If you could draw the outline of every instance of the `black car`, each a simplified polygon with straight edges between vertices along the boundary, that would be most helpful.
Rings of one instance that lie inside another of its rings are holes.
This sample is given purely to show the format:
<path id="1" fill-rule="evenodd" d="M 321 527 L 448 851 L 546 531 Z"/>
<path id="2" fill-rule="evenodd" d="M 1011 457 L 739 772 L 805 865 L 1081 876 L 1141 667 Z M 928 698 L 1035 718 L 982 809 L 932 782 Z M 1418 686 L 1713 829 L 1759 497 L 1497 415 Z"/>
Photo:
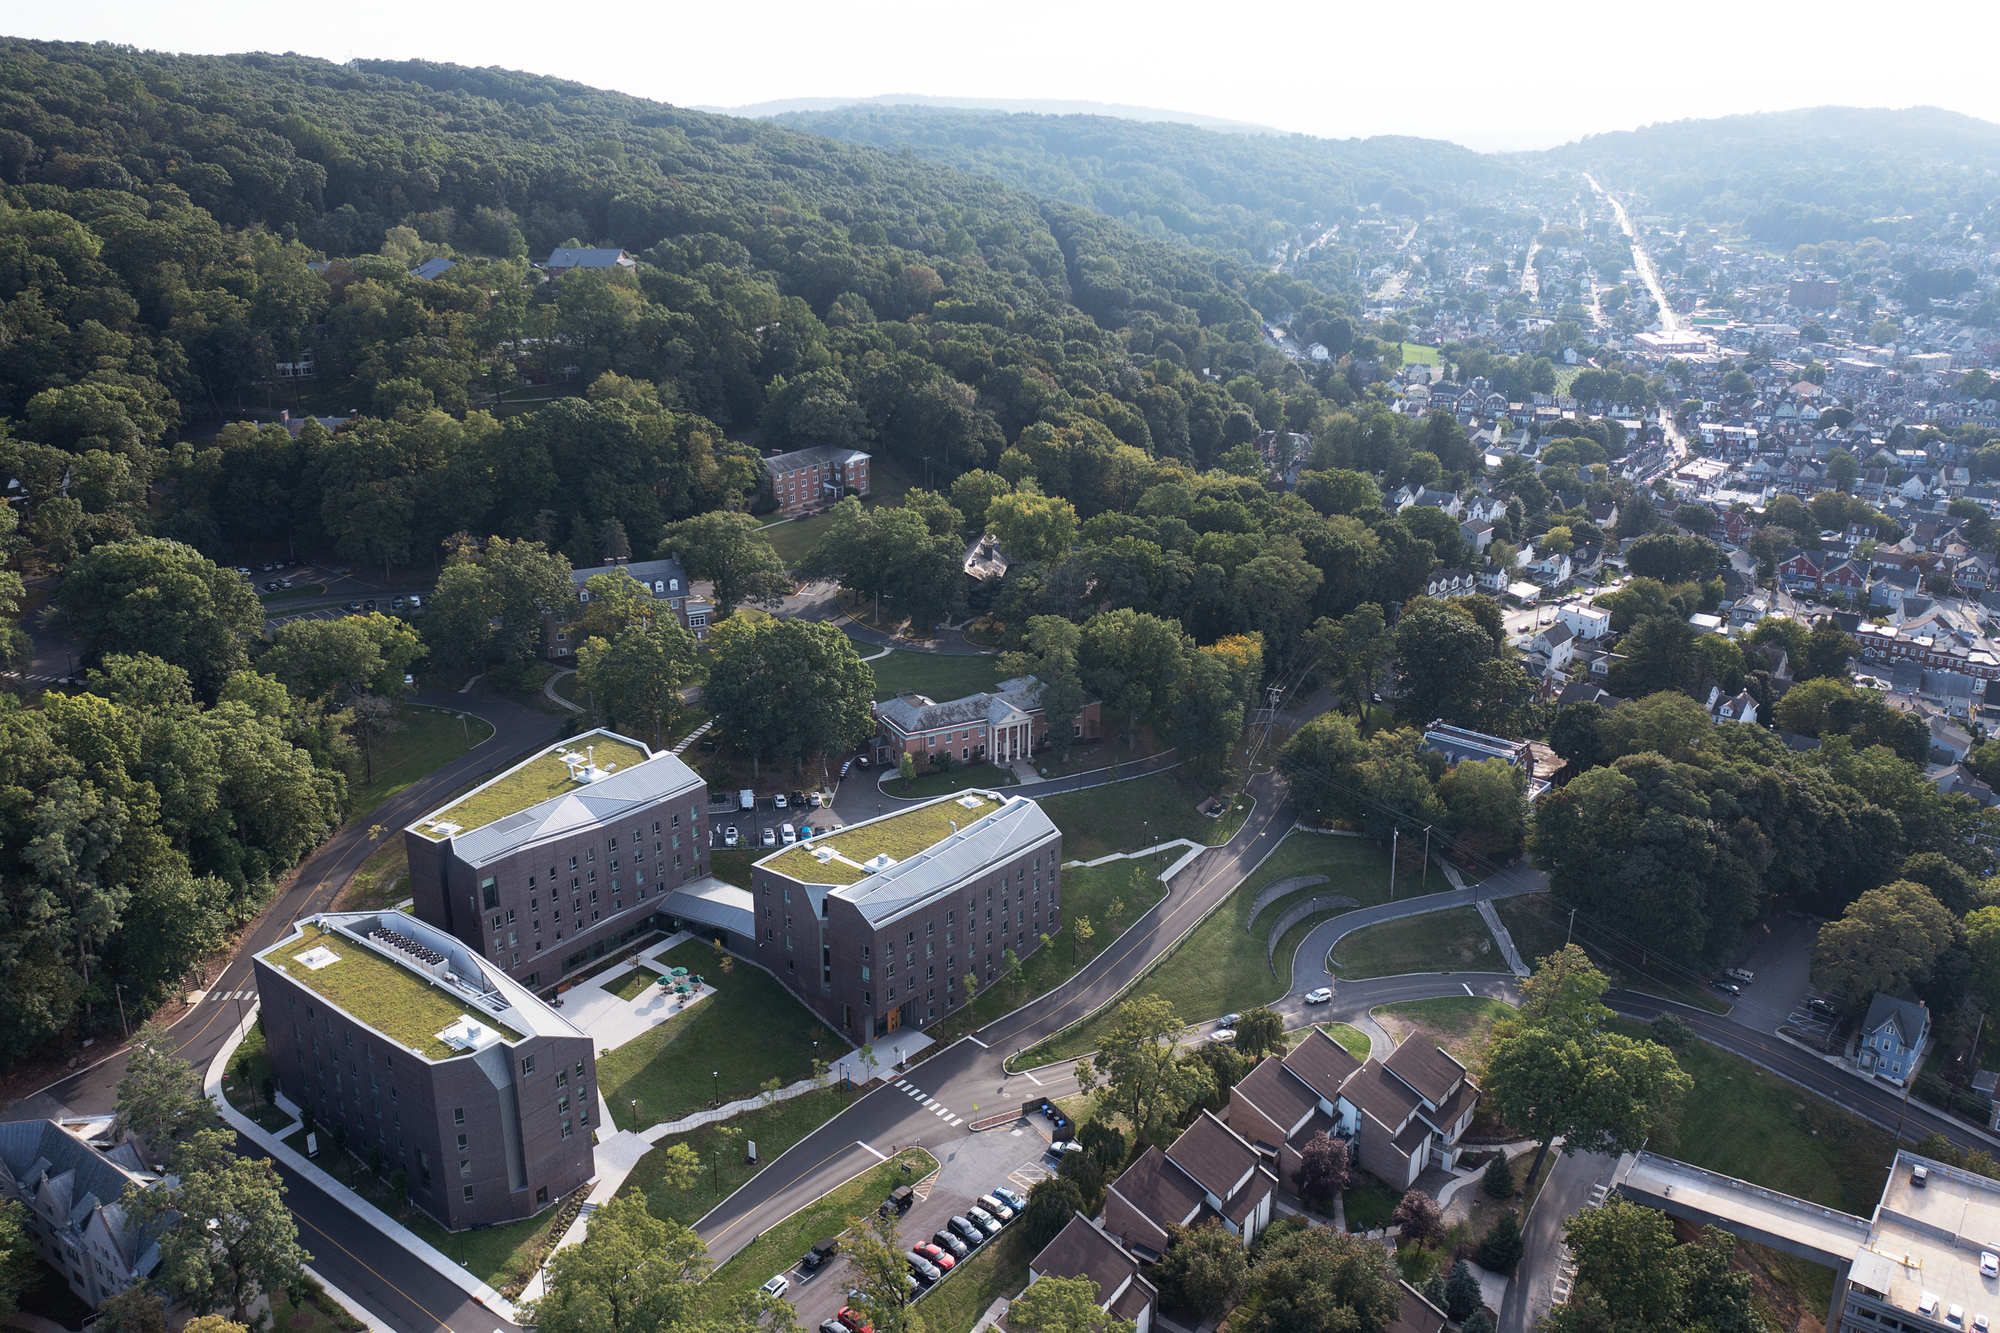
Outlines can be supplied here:
<path id="1" fill-rule="evenodd" d="M 790 795 L 791 804 L 794 808 L 803 809 L 807 808 L 807 802 L 804 793 L 800 790 L 793 790 Z"/>
<path id="2" fill-rule="evenodd" d="M 963 1258 L 969 1253 L 969 1248 L 961 1238 L 948 1229 L 939 1229 L 933 1236 L 933 1242 L 957 1258 Z"/>
<path id="3" fill-rule="evenodd" d="M 376 603 L 372 598 L 363 604 L 364 611 L 368 613 L 373 613 L 376 609 Z"/>
<path id="4" fill-rule="evenodd" d="M 950 1219 L 949 1226 L 970 1246 L 977 1246 L 986 1239 L 985 1233 L 965 1216 L 955 1216 Z"/>
<path id="5" fill-rule="evenodd" d="M 1808 1001 L 1807 1008 L 1813 1013 L 1830 1018 L 1838 1016 L 1839 1010 L 1830 1000 L 1815 998 Z"/>

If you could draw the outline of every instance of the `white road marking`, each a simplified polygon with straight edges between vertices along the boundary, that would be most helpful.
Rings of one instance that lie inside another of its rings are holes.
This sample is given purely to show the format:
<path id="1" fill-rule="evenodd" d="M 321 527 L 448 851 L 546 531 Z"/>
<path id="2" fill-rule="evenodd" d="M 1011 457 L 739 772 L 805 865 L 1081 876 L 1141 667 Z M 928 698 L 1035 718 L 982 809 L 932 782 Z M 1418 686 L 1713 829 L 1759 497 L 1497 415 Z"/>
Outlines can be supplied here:
<path id="1" fill-rule="evenodd" d="M 1030 1073 L 1023 1071 L 1023 1076 L 1038 1087 L 1045 1086 Z"/>
<path id="2" fill-rule="evenodd" d="M 1461 984 L 1468 997 L 1474 996 L 1474 993 L 1468 984 L 1462 983 Z"/>
<path id="3" fill-rule="evenodd" d="M 968 1034 L 967 1039 L 982 1049 L 991 1049 L 986 1043 L 980 1041 L 974 1036 Z"/>
<path id="4" fill-rule="evenodd" d="M 880 1160 L 885 1161 L 889 1160 L 888 1155 L 882 1153 L 865 1143 L 857 1140 L 854 1145 L 874 1155 Z"/>

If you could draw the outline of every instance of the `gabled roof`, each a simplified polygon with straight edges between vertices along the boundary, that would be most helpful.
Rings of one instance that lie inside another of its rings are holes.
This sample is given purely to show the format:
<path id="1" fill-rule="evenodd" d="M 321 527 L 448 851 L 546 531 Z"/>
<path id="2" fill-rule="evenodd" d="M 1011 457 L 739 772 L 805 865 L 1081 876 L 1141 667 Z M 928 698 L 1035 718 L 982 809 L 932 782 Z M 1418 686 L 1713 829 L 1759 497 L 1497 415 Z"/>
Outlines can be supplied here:
<path id="1" fill-rule="evenodd" d="M 158 1261 L 150 1236 L 129 1229 L 120 1201 L 129 1182 L 149 1187 L 160 1182 L 162 1177 L 140 1170 L 128 1147 L 101 1150 L 68 1125 L 53 1120 L 28 1120 L 0 1123 L 0 1162 L 13 1182 L 33 1194 L 45 1188 L 72 1235 L 80 1237 L 100 1211 L 106 1233 L 116 1242 L 126 1268 L 144 1274 Z"/>
<path id="2" fill-rule="evenodd" d="M 620 248 L 556 247 L 552 251 L 545 266 L 549 268 L 566 269 L 578 268 L 599 269 L 618 267 L 634 268 L 637 264 Z"/>
<path id="3" fill-rule="evenodd" d="M 1383 1065 L 1433 1107 L 1441 1105 L 1466 1076 L 1465 1067 L 1429 1040 L 1405 1040 Z"/>
<path id="4" fill-rule="evenodd" d="M 1911 1045 L 1927 1033 L 1929 1021 L 1927 1007 L 1922 1002 L 1903 1000 L 1878 991 L 1872 998 L 1861 1029 L 1864 1037 L 1871 1036 L 1892 1024 L 1902 1045 Z"/>
<path id="5" fill-rule="evenodd" d="M 1253 1175 L 1260 1159 L 1256 1149 L 1209 1111 L 1203 1110 L 1167 1150 L 1167 1156 L 1210 1194 L 1225 1202 L 1225 1210 L 1247 1175 Z"/>
<path id="6" fill-rule="evenodd" d="M 471 866 L 481 866 L 517 850 L 566 833 L 616 821 L 627 811 L 650 804 L 671 791 L 701 785 L 702 779 L 677 756 L 663 753 L 451 839 L 454 854 Z"/>
<path id="7" fill-rule="evenodd" d="M 1419 1097 L 1407 1084 L 1387 1070 L 1381 1062 L 1372 1058 L 1342 1086 L 1340 1093 L 1361 1112 L 1368 1115 L 1385 1129 L 1394 1132 L 1401 1132 L 1421 1104 Z"/>
<path id="8" fill-rule="evenodd" d="M 1260 1112 L 1287 1135 L 1318 1109 L 1318 1097 L 1306 1083 L 1286 1069 L 1281 1059 L 1275 1056 L 1267 1056 L 1231 1089 L 1231 1105 L 1240 1099 Z"/>
<path id="9" fill-rule="evenodd" d="M 1346 1080 L 1364 1067 L 1362 1062 L 1324 1032 L 1316 1027 L 1311 1029 L 1297 1047 L 1282 1059 L 1284 1067 L 1303 1082 L 1315 1096 L 1331 1103 L 1336 1101 Z"/>
<path id="10" fill-rule="evenodd" d="M 1059 1233 L 1028 1264 L 1037 1276 L 1065 1278 L 1087 1277 L 1097 1285 L 1099 1304 L 1108 1307 L 1120 1301 L 1132 1286 L 1140 1287 L 1148 1300 L 1156 1297 L 1157 1291 L 1141 1274 L 1141 1262 L 1113 1238 L 1084 1216 L 1077 1212 Z"/>
<path id="11" fill-rule="evenodd" d="M 1193 1217 L 1205 1201 L 1202 1189 L 1184 1170 L 1172 1163 L 1158 1147 L 1152 1146 L 1111 1184 L 1108 1190 L 1129 1205 L 1146 1227 L 1144 1234 L 1129 1239 L 1164 1254 L 1169 1240 L 1163 1224 L 1170 1222 L 1178 1225 Z"/>

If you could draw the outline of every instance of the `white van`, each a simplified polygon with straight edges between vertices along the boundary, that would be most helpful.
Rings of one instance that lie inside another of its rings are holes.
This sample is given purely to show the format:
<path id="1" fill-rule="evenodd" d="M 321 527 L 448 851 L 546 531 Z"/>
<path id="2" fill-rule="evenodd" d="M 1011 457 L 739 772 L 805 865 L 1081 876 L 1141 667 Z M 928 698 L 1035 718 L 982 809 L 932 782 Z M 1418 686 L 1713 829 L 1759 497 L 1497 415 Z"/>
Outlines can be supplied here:
<path id="1" fill-rule="evenodd" d="M 740 810 L 750 811 L 756 809 L 756 796 L 753 789 L 741 789 L 738 798 Z"/>
<path id="2" fill-rule="evenodd" d="M 797 841 L 797 835 L 794 825 L 790 823 L 784 823 L 781 827 L 781 836 L 783 844 L 790 845 Z"/>

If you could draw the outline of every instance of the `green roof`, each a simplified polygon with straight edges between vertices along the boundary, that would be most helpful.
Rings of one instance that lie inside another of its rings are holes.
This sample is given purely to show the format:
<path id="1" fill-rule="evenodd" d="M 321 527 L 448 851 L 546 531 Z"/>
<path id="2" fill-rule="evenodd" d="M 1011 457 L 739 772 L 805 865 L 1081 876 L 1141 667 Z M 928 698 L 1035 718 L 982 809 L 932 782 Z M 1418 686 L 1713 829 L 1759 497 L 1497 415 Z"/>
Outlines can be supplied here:
<path id="1" fill-rule="evenodd" d="M 317 926 L 306 926 L 302 938 L 263 954 L 266 962 L 395 1043 L 434 1061 L 463 1053 L 436 1036 L 463 1015 L 497 1032 L 509 1043 L 521 1041 L 523 1036 L 431 979 L 385 957 L 348 936 Z M 339 959 L 316 970 L 294 960 L 323 942 Z"/>
<path id="2" fill-rule="evenodd" d="M 864 863 L 883 853 L 896 861 L 904 861 L 953 834 L 953 823 L 960 830 L 1001 807 L 1001 801 L 977 792 L 965 792 L 899 813 L 802 842 L 757 863 L 801 882 L 842 885 L 856 883 L 873 873 Z M 836 850 L 840 859 L 828 859 L 823 865 L 813 850 Z M 966 798 L 979 802 L 970 808 L 960 802 Z"/>
<path id="3" fill-rule="evenodd" d="M 444 836 L 430 828 L 435 823 L 454 824 L 461 835 L 532 807 L 580 786 L 561 757 L 566 754 L 584 755 L 588 748 L 598 767 L 619 772 L 646 761 L 651 756 L 643 749 L 598 731 L 557 744 L 503 774 L 445 808 L 421 818 L 412 826 L 419 834 L 433 841 L 442 841 Z"/>

